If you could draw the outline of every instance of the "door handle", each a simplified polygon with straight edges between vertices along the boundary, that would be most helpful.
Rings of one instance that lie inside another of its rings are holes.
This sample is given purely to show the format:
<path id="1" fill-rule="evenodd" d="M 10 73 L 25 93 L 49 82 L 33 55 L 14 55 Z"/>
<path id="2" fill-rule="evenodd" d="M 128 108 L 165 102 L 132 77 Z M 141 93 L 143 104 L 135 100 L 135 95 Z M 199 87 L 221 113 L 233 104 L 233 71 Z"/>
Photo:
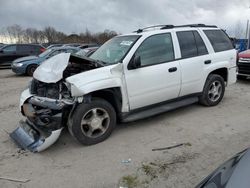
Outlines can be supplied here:
<path id="1" fill-rule="evenodd" d="M 204 64 L 211 64 L 212 61 L 211 60 L 208 60 L 204 61 Z"/>
<path id="2" fill-rule="evenodd" d="M 173 67 L 168 69 L 169 72 L 173 72 L 177 71 L 177 67 Z"/>

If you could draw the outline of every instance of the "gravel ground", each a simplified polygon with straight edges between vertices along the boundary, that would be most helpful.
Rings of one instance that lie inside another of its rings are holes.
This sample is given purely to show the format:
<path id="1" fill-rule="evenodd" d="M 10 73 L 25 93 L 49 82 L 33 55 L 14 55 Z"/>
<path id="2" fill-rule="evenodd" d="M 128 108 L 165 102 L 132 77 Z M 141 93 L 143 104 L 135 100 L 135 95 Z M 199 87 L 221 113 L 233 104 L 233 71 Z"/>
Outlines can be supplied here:
<path id="1" fill-rule="evenodd" d="M 21 183 L 0 179 L 0 187 L 7 188 L 19 187 L 26 188 L 55 187 L 66 188 L 71 187 L 78 188 L 105 188 L 118 187 L 128 183 L 131 187 L 160 187 L 192 188 L 221 163 L 233 155 L 249 146 L 250 142 L 250 118 L 249 114 L 250 104 L 250 81 L 241 81 L 227 89 L 223 100 L 218 106 L 209 108 L 196 104 L 141 121 L 119 125 L 109 139 L 99 144 L 87 147 L 78 144 L 65 129 L 57 143 L 44 152 L 34 154 L 26 151 L 20 151 L 10 139 L 7 133 L 15 129 L 22 116 L 18 111 L 19 97 L 21 92 L 27 85 L 29 77 L 21 76 L 16 76 L 9 70 L 0 70 L 0 152 L 0 176 L 30 180 L 25 183 Z M 152 151 L 152 149 L 174 145 L 181 143 L 186 143 L 185 145 L 165 151 Z M 121 161 L 131 159 L 127 164 Z"/>

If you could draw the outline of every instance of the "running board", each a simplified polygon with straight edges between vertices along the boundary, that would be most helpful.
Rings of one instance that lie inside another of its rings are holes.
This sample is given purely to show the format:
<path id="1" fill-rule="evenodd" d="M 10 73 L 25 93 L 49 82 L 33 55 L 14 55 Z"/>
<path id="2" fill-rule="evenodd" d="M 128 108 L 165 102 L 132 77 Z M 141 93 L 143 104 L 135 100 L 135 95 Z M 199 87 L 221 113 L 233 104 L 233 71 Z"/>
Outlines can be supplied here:
<path id="1" fill-rule="evenodd" d="M 144 110 L 136 112 L 134 112 L 130 114 L 124 118 L 123 117 L 122 122 L 129 122 L 138 120 L 146 118 L 152 116 L 169 111 L 185 106 L 191 105 L 192 104 L 198 102 L 198 97 L 189 97 L 191 98 L 187 98 L 177 101 L 171 102 L 157 106 Z"/>

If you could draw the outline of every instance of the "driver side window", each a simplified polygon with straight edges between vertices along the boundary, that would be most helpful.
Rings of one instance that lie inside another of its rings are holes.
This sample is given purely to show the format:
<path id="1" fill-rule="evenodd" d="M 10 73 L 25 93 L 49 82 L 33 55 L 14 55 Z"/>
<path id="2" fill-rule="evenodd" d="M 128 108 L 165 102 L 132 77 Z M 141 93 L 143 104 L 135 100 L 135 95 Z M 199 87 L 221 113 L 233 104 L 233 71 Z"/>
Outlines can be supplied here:
<path id="1" fill-rule="evenodd" d="M 5 52 L 16 52 L 16 45 L 11 45 L 4 47 L 3 50 Z"/>
<path id="2" fill-rule="evenodd" d="M 141 67 L 151 65 L 162 63 L 174 60 L 175 59 L 174 55 L 174 51 L 172 42 L 172 38 L 170 33 L 163 33 L 165 34 L 160 34 L 154 35 L 144 40 L 140 47 L 137 50 L 135 54 L 135 57 L 140 56 L 141 63 Z"/>

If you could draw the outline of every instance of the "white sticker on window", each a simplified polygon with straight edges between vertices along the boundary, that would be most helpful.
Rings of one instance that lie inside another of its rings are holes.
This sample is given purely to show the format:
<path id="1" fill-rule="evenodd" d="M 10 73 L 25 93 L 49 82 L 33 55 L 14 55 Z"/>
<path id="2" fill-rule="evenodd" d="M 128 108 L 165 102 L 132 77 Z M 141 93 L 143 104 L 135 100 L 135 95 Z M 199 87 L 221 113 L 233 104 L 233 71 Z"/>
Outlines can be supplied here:
<path id="1" fill-rule="evenodd" d="M 130 46 L 133 42 L 134 41 L 132 41 L 123 41 L 119 44 L 122 45 Z"/>

